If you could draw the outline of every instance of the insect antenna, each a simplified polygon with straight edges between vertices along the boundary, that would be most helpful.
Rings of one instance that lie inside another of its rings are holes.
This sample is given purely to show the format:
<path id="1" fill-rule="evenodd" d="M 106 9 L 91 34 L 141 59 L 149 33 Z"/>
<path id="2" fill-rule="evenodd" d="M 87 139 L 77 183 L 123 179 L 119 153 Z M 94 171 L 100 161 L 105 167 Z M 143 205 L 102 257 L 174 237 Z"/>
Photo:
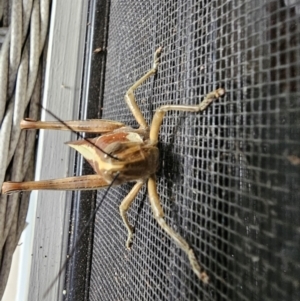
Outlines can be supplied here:
<path id="1" fill-rule="evenodd" d="M 99 203 L 96 207 L 94 211 L 92 213 L 89 219 L 80 233 L 72 248 L 68 255 L 68 257 L 63 264 L 54 280 L 51 283 L 45 292 L 42 298 L 46 298 L 49 293 L 65 269 L 69 259 L 73 256 L 80 241 L 83 236 L 91 223 L 95 217 L 96 214 L 106 197 L 110 189 L 113 185 L 114 183 L 117 179 L 119 175 L 119 173 L 117 173 L 114 177 L 112 181 L 107 188 L 102 198 Z"/>
<path id="2" fill-rule="evenodd" d="M 44 108 L 41 104 L 37 104 L 51 116 L 61 123 L 73 133 L 77 134 L 80 138 L 84 140 L 88 143 L 94 146 L 103 153 L 109 157 L 115 160 L 122 161 L 120 158 L 114 156 L 109 153 L 106 152 L 98 146 L 93 143 L 87 138 L 86 138 L 79 132 L 74 131 L 71 126 L 70 126 L 49 110 L 46 108 Z"/>

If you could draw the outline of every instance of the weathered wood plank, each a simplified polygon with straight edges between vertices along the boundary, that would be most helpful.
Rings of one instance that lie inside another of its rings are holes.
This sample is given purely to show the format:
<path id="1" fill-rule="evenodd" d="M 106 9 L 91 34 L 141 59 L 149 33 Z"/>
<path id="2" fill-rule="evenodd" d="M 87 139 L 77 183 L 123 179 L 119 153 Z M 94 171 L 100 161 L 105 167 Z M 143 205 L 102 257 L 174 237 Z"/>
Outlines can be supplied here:
<path id="1" fill-rule="evenodd" d="M 48 63 L 45 82 L 44 106 L 60 118 L 67 121 L 78 117 L 78 106 L 82 73 L 83 57 L 88 1 L 78 1 L 66 0 L 64 1 L 52 1 L 52 18 L 49 38 Z M 70 194 L 63 191 L 55 192 L 32 192 L 32 201 L 36 206 L 35 220 L 30 222 L 35 224 L 34 236 L 32 244 L 31 270 L 29 282 L 28 300 L 42 300 L 43 295 L 50 283 L 54 279 L 66 257 L 66 250 L 69 227 Z M 69 176 L 72 172 L 74 159 L 69 148 L 63 143 L 71 139 L 71 133 L 55 131 L 40 131 L 38 150 L 36 179 L 48 179 Z M 61 300 L 63 293 L 62 280 L 55 286 L 45 300 Z M 50 116 L 43 112 L 41 117 L 46 120 L 51 120 Z"/>

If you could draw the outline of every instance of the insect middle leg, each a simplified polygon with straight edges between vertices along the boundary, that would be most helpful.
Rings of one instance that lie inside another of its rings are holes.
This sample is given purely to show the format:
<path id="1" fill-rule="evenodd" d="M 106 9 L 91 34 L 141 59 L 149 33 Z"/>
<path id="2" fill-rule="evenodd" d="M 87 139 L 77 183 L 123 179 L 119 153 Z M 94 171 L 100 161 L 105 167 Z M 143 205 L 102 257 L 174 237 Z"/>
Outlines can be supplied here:
<path id="1" fill-rule="evenodd" d="M 154 55 L 154 59 L 153 66 L 150 70 L 135 83 L 129 88 L 125 95 L 125 100 L 129 108 L 134 116 L 136 120 L 139 124 L 141 128 L 146 129 L 148 128 L 148 125 L 137 104 L 136 101 L 134 94 L 134 90 L 136 89 L 143 83 L 151 76 L 155 74 L 158 68 L 159 62 L 159 58 L 163 47 L 159 47 L 156 51 Z"/>
<path id="2" fill-rule="evenodd" d="M 215 100 L 221 97 L 225 94 L 225 89 L 221 88 L 207 94 L 203 100 L 199 105 L 166 105 L 162 106 L 157 109 L 153 118 L 150 130 L 150 140 L 153 145 L 156 145 L 158 141 L 158 136 L 163 119 L 164 115 L 169 111 L 174 111 L 195 112 L 199 112 L 203 111 Z"/>

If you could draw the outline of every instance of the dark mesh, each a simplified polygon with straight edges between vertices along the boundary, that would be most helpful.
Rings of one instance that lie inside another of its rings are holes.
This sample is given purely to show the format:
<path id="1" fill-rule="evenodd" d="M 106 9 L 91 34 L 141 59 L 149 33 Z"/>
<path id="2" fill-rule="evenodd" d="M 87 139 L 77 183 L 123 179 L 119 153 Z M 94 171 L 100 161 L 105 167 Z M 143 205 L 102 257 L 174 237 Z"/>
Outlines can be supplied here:
<path id="1" fill-rule="evenodd" d="M 164 51 L 157 76 L 148 81 L 136 93 L 136 99 L 149 123 L 156 108 L 164 104 L 198 104 L 204 95 L 221 85 L 227 89 L 226 97 L 214 103 L 204 114 L 168 113 L 164 120 L 160 136 L 161 168 L 158 174 L 158 190 L 165 212 L 167 222 L 187 239 L 211 279 L 208 287 L 201 283 L 191 269 L 187 257 L 159 227 L 153 217 L 145 188 L 141 191 L 129 212 L 130 219 L 135 226 L 135 234 L 132 248 L 129 252 L 125 247 L 127 232 L 121 220 L 118 207 L 132 185 L 128 184 L 111 190 L 96 217 L 90 292 L 90 300 L 292 300 L 300 300 L 300 204 L 300 45 L 299 41 L 300 1 L 249 1 L 171 1 L 111 1 L 110 13 L 103 118 L 118 120 L 136 128 L 137 124 L 124 101 L 125 91 L 151 67 L 153 54 L 157 46 L 163 46 Z M 99 192 L 98 201 L 102 198 L 103 192 Z"/>

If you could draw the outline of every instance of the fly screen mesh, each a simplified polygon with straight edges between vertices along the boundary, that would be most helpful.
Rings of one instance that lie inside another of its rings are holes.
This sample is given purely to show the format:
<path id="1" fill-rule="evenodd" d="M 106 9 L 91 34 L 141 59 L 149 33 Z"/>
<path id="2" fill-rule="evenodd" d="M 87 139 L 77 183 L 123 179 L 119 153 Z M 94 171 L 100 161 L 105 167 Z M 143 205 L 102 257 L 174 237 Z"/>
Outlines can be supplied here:
<path id="1" fill-rule="evenodd" d="M 128 88 L 151 67 L 155 48 L 164 47 L 157 76 L 149 78 L 135 93 L 138 104 L 149 125 L 157 107 L 168 104 L 199 104 L 206 94 L 221 86 L 226 89 L 225 97 L 216 101 L 202 114 L 169 112 L 164 118 L 159 137 L 160 165 L 157 175 L 158 192 L 167 222 L 187 240 L 210 279 L 208 286 L 203 284 L 192 271 L 187 257 L 159 226 L 153 216 L 145 187 L 141 190 L 129 211 L 129 219 L 136 229 L 131 250 L 125 248 L 127 233 L 119 213 L 119 205 L 133 185 L 127 184 L 110 190 L 96 217 L 89 300 L 296 300 L 300 300 L 300 189 L 300 7 L 300 0 L 271 1 L 253 0 L 243 1 L 239 0 L 225 1 L 172 0 L 168 1 L 111 1 L 110 9 L 103 109 L 103 118 L 116 120 L 137 128 L 137 123 L 123 100 Z M 98 201 L 102 200 L 103 192 L 98 193 Z"/>

